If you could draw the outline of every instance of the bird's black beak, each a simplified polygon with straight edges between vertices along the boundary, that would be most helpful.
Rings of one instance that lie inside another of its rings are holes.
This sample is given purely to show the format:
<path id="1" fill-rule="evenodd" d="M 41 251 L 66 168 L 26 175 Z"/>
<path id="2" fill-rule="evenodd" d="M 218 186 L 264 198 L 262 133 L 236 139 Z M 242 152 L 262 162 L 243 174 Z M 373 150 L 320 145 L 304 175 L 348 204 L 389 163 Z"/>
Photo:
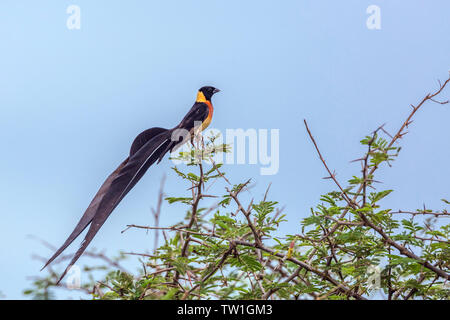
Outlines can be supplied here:
<path id="1" fill-rule="evenodd" d="M 213 94 L 220 92 L 222 90 L 220 90 L 216 88 L 213 90 Z"/>

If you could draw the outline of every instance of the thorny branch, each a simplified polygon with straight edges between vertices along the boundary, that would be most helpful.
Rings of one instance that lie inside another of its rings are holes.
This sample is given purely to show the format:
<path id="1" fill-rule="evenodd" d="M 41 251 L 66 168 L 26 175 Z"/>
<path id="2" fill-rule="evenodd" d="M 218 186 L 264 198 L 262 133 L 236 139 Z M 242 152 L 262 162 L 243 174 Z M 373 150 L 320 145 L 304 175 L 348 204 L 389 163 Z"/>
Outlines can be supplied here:
<path id="1" fill-rule="evenodd" d="M 329 173 L 330 177 L 341 191 L 344 199 L 348 204 L 349 208 L 343 211 L 343 213 L 339 216 L 339 220 L 343 219 L 347 214 L 350 209 L 355 209 L 357 200 L 361 195 L 361 191 L 364 190 L 362 195 L 365 200 L 366 176 L 372 176 L 378 168 L 378 165 L 374 165 L 367 174 L 368 166 L 367 160 L 365 162 L 365 167 L 363 168 L 364 176 L 364 180 L 360 185 L 353 199 L 350 199 L 336 178 L 335 174 L 332 173 L 321 154 L 316 142 L 309 129 L 306 120 L 304 120 L 305 127 L 327 172 Z M 404 255 L 416 260 L 425 267 L 431 270 L 441 277 L 442 277 L 448 280 L 450 276 L 449 274 L 425 261 L 423 261 L 415 254 L 393 240 L 384 232 L 382 228 L 377 226 L 368 219 L 362 212 L 358 212 L 364 223 L 380 234 L 388 244 L 393 246 Z M 448 79 L 442 84 L 440 83 L 439 89 L 432 94 L 428 94 L 421 100 L 417 106 L 411 105 L 412 110 L 395 135 L 391 139 L 386 149 L 387 150 L 392 147 L 397 140 L 402 138 L 407 132 L 403 132 L 412 122 L 412 118 L 421 107 L 428 101 L 436 102 L 443 104 L 447 104 L 449 101 L 438 102 L 434 98 L 439 95 L 450 81 L 450 74 Z M 322 239 L 326 238 L 336 231 L 342 224 L 336 223 L 331 229 Z M 313 251 L 310 255 L 310 259 L 317 252 Z M 370 150 L 370 143 L 369 145 L 369 152 Z"/>

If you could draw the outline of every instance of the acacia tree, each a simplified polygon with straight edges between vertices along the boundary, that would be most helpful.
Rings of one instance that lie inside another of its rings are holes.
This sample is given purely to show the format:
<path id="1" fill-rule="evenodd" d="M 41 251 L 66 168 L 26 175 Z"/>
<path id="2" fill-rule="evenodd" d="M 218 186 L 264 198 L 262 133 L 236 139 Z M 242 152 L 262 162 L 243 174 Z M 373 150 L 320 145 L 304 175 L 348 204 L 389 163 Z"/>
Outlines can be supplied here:
<path id="1" fill-rule="evenodd" d="M 250 186 L 250 181 L 233 184 L 227 179 L 221 165 L 214 162 L 213 155 L 230 150 L 228 145 L 215 145 L 217 136 L 210 137 L 206 143 L 199 143 L 188 152 L 181 152 L 176 159 L 186 162 L 187 166 L 172 168 L 188 189 L 188 195 L 165 197 L 168 203 L 183 203 L 186 207 L 185 219 L 172 226 L 160 227 L 158 223 L 164 198 L 161 190 L 154 214 L 156 226 L 128 225 L 127 229 L 142 229 L 155 231 L 155 245 L 159 230 L 164 234 L 163 244 L 155 249 L 153 254 L 136 253 L 143 263 L 142 272 L 135 274 L 125 271 L 120 264 L 126 253 L 112 260 L 97 251 L 84 254 L 102 259 L 107 265 L 100 267 L 108 272 L 104 280 L 96 281 L 93 276 L 80 289 L 92 295 L 93 299 L 302 299 L 367 299 L 377 290 L 376 298 L 394 299 L 448 299 L 450 295 L 450 270 L 449 223 L 450 213 L 446 210 L 434 211 L 425 207 L 417 210 L 394 210 L 385 207 L 379 202 L 393 191 L 376 189 L 376 172 L 382 166 L 394 162 L 400 151 L 398 142 L 405 134 L 414 116 L 427 102 L 446 103 L 436 100 L 450 81 L 449 77 L 433 94 L 428 94 L 416 105 L 411 105 L 412 110 L 397 132 L 391 136 L 382 125 L 360 142 L 367 150 L 358 161 L 362 163 L 362 169 L 343 185 L 323 156 L 305 120 L 304 125 L 329 178 L 334 182 L 335 189 L 321 196 L 319 203 L 301 223 L 298 233 L 280 237 L 273 234 L 286 219 L 277 202 L 269 200 L 269 187 L 262 199 L 253 199 L 244 204 L 242 193 Z M 50 298 L 59 275 L 51 268 L 48 275 L 34 279 L 32 288 L 24 292 L 36 298 Z M 210 189 L 218 180 L 225 183 L 222 193 L 211 194 Z M 97 269 L 86 267 L 83 272 L 90 274 Z M 208 199 L 216 199 L 215 205 L 206 205 Z M 442 199 L 444 207 L 450 204 L 448 200 Z M 69 256 L 64 256 L 56 262 L 66 260 Z"/>

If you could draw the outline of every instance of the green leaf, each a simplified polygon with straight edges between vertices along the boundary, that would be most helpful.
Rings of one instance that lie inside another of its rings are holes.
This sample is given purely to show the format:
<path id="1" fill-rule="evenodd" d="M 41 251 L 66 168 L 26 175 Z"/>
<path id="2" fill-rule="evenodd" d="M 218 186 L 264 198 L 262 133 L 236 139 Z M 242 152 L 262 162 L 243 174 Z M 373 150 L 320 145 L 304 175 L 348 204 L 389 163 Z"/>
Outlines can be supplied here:
<path id="1" fill-rule="evenodd" d="M 192 200 L 192 198 L 190 197 L 167 197 L 164 199 L 170 203 L 168 204 L 171 204 L 177 202 L 182 202 L 186 204 L 190 204 Z"/>
<path id="2" fill-rule="evenodd" d="M 371 193 L 369 197 L 370 200 L 373 205 L 390 194 L 394 190 L 385 190 L 377 193 Z"/>

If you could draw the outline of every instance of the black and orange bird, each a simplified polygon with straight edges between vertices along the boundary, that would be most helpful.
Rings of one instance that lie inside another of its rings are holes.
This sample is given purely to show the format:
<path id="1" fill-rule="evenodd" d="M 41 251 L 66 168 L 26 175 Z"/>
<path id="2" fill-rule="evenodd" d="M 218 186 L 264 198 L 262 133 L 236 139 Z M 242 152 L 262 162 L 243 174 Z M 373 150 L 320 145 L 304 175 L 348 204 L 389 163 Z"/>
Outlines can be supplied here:
<path id="1" fill-rule="evenodd" d="M 133 142 L 128 156 L 107 178 L 98 191 L 73 231 L 64 243 L 46 263 L 42 270 L 54 260 L 89 226 L 86 236 L 69 264 L 58 281 L 58 284 L 66 274 L 70 267 L 75 264 L 111 213 L 125 196 L 136 184 L 152 164 L 159 163 L 167 152 L 172 152 L 184 143 L 192 139 L 193 135 L 206 128 L 211 122 L 213 113 L 212 96 L 220 90 L 210 86 L 206 86 L 199 89 L 196 100 L 193 106 L 179 124 L 171 129 L 156 127 L 148 129 L 139 134 Z"/>

